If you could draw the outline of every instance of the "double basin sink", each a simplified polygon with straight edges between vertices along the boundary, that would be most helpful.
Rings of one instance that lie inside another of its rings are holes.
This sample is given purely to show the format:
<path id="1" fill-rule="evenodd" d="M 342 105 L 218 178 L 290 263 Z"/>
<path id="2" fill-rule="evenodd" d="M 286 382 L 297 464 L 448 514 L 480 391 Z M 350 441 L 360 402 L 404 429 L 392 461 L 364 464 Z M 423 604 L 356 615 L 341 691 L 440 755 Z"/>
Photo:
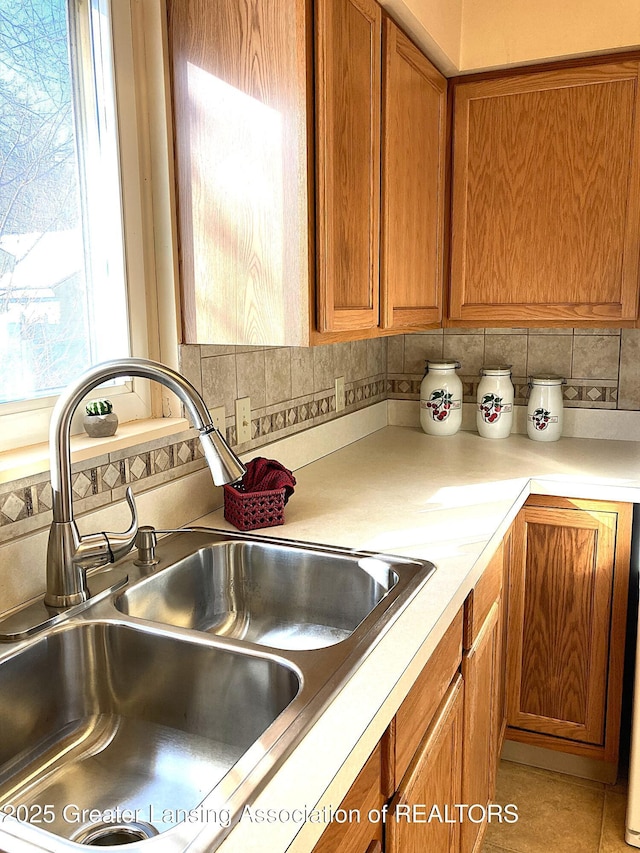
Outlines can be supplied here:
<path id="1" fill-rule="evenodd" d="M 430 563 L 194 528 L 161 539 L 157 546 L 158 566 L 136 567 L 133 556 L 117 565 L 128 572 L 128 584 L 75 607 L 45 630 L 24 639 L 0 632 L 0 819 L 0 849 L 62 851 L 96 846 L 141 851 L 214 849 L 305 734 L 324 709 L 434 570 Z"/>

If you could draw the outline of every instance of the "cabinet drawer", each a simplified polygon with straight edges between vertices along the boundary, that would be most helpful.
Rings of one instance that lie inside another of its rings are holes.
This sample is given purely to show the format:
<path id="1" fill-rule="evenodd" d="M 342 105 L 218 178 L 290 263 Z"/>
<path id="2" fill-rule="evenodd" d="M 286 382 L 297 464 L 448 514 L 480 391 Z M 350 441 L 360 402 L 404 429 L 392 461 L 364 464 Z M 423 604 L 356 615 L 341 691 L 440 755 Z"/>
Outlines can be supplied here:
<path id="1" fill-rule="evenodd" d="M 392 794 L 403 777 L 432 719 L 460 665 L 462 654 L 462 610 L 460 610 L 449 627 L 402 704 L 383 738 L 386 766 L 386 783 L 388 796 Z"/>
<path id="2" fill-rule="evenodd" d="M 493 605 L 498 598 L 502 587 L 504 557 L 503 553 L 504 547 L 501 543 L 478 582 L 465 601 L 464 620 L 463 647 L 467 651 L 471 649 Z"/>

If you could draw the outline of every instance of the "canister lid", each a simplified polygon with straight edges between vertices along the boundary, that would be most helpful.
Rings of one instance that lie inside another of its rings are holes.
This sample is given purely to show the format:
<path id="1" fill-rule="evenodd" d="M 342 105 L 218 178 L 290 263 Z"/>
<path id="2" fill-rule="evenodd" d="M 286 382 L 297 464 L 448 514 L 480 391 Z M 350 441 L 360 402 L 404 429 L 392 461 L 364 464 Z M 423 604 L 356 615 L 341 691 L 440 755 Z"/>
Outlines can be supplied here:
<path id="1" fill-rule="evenodd" d="M 511 375 L 512 365 L 502 364 L 496 365 L 487 365 L 482 367 L 480 373 L 485 376 L 494 376 Z"/>
<path id="2" fill-rule="evenodd" d="M 538 374 L 540 375 L 531 376 L 529 380 L 529 385 L 539 385 L 546 386 L 566 384 L 566 379 L 560 376 L 551 374 Z"/>
<path id="3" fill-rule="evenodd" d="M 426 365 L 426 370 L 434 370 L 457 369 L 461 366 L 460 362 L 453 360 L 427 360 Z"/>

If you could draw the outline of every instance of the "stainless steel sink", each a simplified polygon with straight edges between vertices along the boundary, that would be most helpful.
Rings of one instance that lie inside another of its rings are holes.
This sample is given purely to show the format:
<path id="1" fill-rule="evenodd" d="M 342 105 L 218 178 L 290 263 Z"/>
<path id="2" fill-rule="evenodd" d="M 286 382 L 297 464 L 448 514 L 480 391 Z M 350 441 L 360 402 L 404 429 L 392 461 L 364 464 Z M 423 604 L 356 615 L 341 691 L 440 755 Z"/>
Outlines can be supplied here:
<path id="1" fill-rule="evenodd" d="M 266 730 L 299 693 L 301 680 L 293 668 L 277 661 L 213 647 L 123 625 L 97 622 L 63 627 L 0 665 L 0 731 L 0 803 L 6 812 L 36 814 L 38 804 L 47 804 L 52 821 L 46 825 L 51 832 L 82 842 L 101 845 L 149 837 L 173 827 L 178 816 L 195 808 Z M 118 807 L 137 820 L 92 821 L 80 816 L 92 809 L 102 813 Z"/>
<path id="2" fill-rule="evenodd" d="M 0 849 L 5 853 L 46 850 L 55 853 L 97 846 L 139 853 L 158 851 L 214 850 L 378 641 L 435 569 L 430 563 L 203 529 L 185 530 L 158 541 L 158 565 L 152 568 L 137 566 L 133 556 L 116 564 L 130 579 L 124 591 L 105 592 L 57 617 L 49 628 L 34 635 L 16 632 L 13 618 L 3 636 L 0 623 Z M 200 832 L 207 836 L 200 848 Z"/>
<path id="3" fill-rule="evenodd" d="M 133 585 L 117 599 L 116 606 L 124 613 L 151 621 L 248 641 L 282 649 L 312 649 L 332 645 L 347 638 L 398 582 L 398 575 L 387 562 L 380 559 L 340 554 L 320 549 L 293 547 L 287 544 L 250 541 L 225 541 L 202 548 L 166 569 Z"/>

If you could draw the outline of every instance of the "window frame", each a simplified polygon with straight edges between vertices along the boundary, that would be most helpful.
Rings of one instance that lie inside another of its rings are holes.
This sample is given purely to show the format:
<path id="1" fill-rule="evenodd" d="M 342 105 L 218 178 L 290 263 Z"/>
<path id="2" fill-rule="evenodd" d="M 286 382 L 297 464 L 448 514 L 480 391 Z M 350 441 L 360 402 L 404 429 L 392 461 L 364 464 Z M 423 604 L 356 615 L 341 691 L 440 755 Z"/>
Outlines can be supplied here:
<path id="1" fill-rule="evenodd" d="M 110 11 L 115 94 L 117 114 L 123 237 L 131 355 L 159 360 L 174 368 L 178 368 L 179 306 L 176 289 L 177 265 L 172 135 L 170 118 L 165 1 L 159 0 L 107 0 Z M 52 412 L 57 396 L 0 404 L 0 452 L 11 451 L 46 441 Z M 134 379 L 119 387 L 109 388 L 108 396 L 117 398 L 117 410 L 121 422 L 146 418 L 180 416 L 180 402 L 167 390 L 145 380 Z M 68 0 L 71 7 L 76 5 L 81 27 L 88 27 L 89 0 Z M 82 413 L 79 409 L 72 422 L 71 434 L 82 433 Z"/>

